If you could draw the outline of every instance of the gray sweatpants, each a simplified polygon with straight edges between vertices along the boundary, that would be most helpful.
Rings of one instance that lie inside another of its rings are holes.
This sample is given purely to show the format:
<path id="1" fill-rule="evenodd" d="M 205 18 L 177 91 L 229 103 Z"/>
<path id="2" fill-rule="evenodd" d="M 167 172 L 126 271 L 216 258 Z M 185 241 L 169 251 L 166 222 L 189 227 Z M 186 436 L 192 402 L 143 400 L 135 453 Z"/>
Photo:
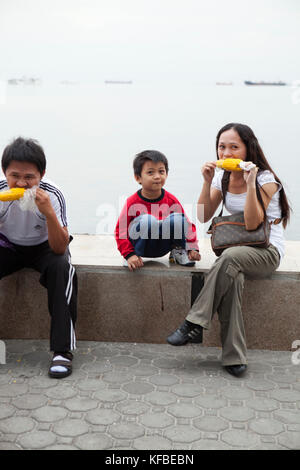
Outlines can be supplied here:
<path id="1" fill-rule="evenodd" d="M 212 318 L 215 312 L 218 312 L 221 329 L 222 357 L 222 364 L 225 365 L 247 364 L 247 351 L 243 317 L 241 307 L 245 276 L 253 279 L 266 278 L 276 270 L 280 263 L 280 256 L 276 248 L 272 244 L 268 248 L 240 247 L 227 248 L 215 262 L 206 276 L 203 288 L 194 303 L 186 319 L 191 322 L 200 325 L 205 329 L 210 328 Z"/>

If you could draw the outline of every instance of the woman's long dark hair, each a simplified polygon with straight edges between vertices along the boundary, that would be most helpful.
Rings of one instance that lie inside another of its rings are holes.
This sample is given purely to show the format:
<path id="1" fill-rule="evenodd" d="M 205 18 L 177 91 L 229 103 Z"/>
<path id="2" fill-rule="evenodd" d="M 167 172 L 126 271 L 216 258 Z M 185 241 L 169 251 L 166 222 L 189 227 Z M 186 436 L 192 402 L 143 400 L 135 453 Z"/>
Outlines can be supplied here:
<path id="1" fill-rule="evenodd" d="M 282 187 L 281 191 L 279 193 L 279 198 L 281 209 L 283 226 L 285 229 L 290 218 L 290 206 L 282 184 L 280 180 L 270 166 L 262 150 L 254 133 L 250 127 L 246 125 L 238 123 L 229 123 L 220 129 L 216 138 L 216 143 L 217 159 L 218 157 L 218 150 L 219 140 L 222 133 L 231 129 L 234 129 L 238 134 L 245 145 L 247 150 L 246 157 L 246 161 L 252 161 L 259 169 L 259 171 L 269 170 L 273 174 L 275 179 Z M 258 199 L 265 213 L 265 211 L 258 185 L 256 185 Z"/>

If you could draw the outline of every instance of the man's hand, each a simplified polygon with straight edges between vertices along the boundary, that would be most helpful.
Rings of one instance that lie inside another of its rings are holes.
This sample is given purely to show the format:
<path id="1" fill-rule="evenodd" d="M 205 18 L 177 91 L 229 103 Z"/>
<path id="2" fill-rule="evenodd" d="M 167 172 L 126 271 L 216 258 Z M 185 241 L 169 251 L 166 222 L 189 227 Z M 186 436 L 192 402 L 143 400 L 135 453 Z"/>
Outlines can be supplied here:
<path id="1" fill-rule="evenodd" d="M 136 255 L 132 255 L 133 256 L 129 256 L 131 257 L 127 259 L 128 267 L 130 271 L 133 271 L 142 267 L 143 267 L 144 264 L 143 263 L 142 258 Z"/>
<path id="2" fill-rule="evenodd" d="M 48 216 L 53 214 L 54 212 L 49 196 L 45 191 L 40 188 L 36 188 L 36 193 L 35 202 L 40 212 L 47 217 Z"/>
<path id="3" fill-rule="evenodd" d="M 194 250 L 190 250 L 189 252 L 188 250 L 188 254 L 189 260 L 194 261 L 200 261 L 201 257 L 200 253 L 198 251 Z"/>
<path id="4" fill-rule="evenodd" d="M 51 249 L 57 254 L 64 254 L 67 247 L 69 243 L 69 236 L 67 227 L 62 227 L 59 222 L 56 215 L 55 211 L 51 203 L 50 197 L 45 191 L 40 188 L 36 188 L 36 193 L 35 202 L 40 212 L 46 217 L 48 234 L 48 242 Z"/>

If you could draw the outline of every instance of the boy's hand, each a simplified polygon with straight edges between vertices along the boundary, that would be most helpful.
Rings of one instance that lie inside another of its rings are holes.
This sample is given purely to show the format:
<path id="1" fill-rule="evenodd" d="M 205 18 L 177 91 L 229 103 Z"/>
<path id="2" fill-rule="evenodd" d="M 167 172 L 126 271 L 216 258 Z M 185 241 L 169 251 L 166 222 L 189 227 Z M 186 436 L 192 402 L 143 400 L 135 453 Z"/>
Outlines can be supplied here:
<path id="1" fill-rule="evenodd" d="M 190 250 L 189 252 L 188 250 L 188 256 L 191 261 L 200 261 L 201 257 L 200 253 L 194 250 Z"/>
<path id="2" fill-rule="evenodd" d="M 144 264 L 143 263 L 142 258 L 136 255 L 132 255 L 131 257 L 127 259 L 128 267 L 130 271 L 134 271 L 136 269 L 143 267 Z"/>

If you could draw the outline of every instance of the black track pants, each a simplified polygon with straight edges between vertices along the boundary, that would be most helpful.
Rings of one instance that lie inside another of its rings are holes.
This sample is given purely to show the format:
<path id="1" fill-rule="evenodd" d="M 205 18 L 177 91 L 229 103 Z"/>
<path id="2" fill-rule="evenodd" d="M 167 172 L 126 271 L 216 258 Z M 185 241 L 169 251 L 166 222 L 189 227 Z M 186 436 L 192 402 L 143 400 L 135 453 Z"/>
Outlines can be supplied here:
<path id="1" fill-rule="evenodd" d="M 55 254 L 50 248 L 48 242 L 45 242 L 35 246 L 27 246 L 13 245 L 13 249 L 5 248 L 0 246 L 0 279 L 25 267 L 34 269 L 41 273 L 40 282 L 48 290 L 48 306 L 51 319 L 50 342 L 50 350 L 60 352 L 64 352 L 76 349 L 76 342 L 74 329 L 77 316 L 77 278 L 75 270 L 71 263 L 69 250 L 67 249 L 64 255 Z"/>

